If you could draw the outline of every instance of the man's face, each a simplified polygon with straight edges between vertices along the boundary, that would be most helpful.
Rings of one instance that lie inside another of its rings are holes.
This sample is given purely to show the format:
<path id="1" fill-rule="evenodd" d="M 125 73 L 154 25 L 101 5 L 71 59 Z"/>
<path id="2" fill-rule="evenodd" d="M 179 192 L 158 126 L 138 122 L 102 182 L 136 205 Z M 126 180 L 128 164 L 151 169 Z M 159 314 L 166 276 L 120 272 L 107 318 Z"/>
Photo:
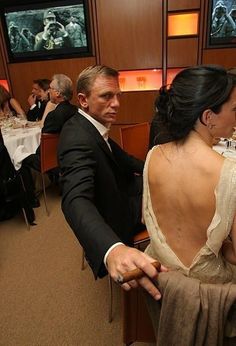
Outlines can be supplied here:
<path id="1" fill-rule="evenodd" d="M 50 100 L 51 102 L 56 104 L 58 99 L 59 94 L 60 94 L 57 88 L 57 85 L 55 81 L 53 79 L 51 83 L 50 82 L 49 92 Z"/>
<path id="2" fill-rule="evenodd" d="M 48 96 L 49 92 L 48 90 L 44 91 L 43 89 L 40 89 L 40 99 L 41 101 L 48 100 Z"/>
<path id="3" fill-rule="evenodd" d="M 84 94 L 78 94 L 79 103 L 86 112 L 95 119 L 102 124 L 107 127 L 108 127 L 115 122 L 120 103 L 119 98 L 120 100 L 121 91 L 120 91 L 118 79 L 113 77 L 98 76 L 95 80 L 92 86 L 91 91 L 89 97 Z"/>
<path id="4" fill-rule="evenodd" d="M 34 83 L 33 82 L 32 91 L 33 96 L 34 94 L 38 99 L 40 96 L 40 88 L 38 84 Z"/>
<path id="5" fill-rule="evenodd" d="M 44 19 L 44 23 L 45 27 L 48 23 L 55 23 L 56 21 L 56 19 L 53 15 L 52 17 L 48 17 Z"/>

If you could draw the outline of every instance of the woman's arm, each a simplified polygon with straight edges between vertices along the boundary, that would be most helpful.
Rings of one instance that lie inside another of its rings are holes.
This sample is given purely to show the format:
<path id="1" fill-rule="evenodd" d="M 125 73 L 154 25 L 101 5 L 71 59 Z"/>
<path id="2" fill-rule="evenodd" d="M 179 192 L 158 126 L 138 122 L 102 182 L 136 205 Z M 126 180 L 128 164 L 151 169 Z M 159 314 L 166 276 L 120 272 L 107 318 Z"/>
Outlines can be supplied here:
<path id="1" fill-rule="evenodd" d="M 232 264 L 236 265 L 236 215 L 235 215 L 233 224 L 232 229 L 230 234 L 231 236 L 231 241 L 229 240 L 227 240 L 223 243 L 222 250 L 223 255 L 228 262 Z"/>
<path id="2" fill-rule="evenodd" d="M 20 116 L 26 117 L 24 110 L 22 108 L 17 100 L 13 98 L 10 99 L 10 104 L 11 106 L 15 111 L 17 115 L 22 115 Z"/>

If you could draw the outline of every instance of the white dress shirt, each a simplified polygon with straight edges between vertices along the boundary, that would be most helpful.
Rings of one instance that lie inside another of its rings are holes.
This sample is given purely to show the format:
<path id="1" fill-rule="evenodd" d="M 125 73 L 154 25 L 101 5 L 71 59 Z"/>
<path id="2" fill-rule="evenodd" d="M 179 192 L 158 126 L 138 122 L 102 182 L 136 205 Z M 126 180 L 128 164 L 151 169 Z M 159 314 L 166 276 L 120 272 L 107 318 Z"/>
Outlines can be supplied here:
<path id="1" fill-rule="evenodd" d="M 79 108 L 78 111 L 78 112 L 94 125 L 104 139 L 110 150 L 111 151 L 112 151 L 110 145 L 108 141 L 108 136 L 110 128 L 110 127 L 108 128 L 103 125 L 95 119 L 86 113 L 86 112 Z M 107 267 L 106 262 L 108 256 L 112 249 L 119 245 L 123 245 L 123 243 L 121 242 L 117 242 L 110 247 L 105 254 L 104 258 L 103 260 L 106 267 Z"/>

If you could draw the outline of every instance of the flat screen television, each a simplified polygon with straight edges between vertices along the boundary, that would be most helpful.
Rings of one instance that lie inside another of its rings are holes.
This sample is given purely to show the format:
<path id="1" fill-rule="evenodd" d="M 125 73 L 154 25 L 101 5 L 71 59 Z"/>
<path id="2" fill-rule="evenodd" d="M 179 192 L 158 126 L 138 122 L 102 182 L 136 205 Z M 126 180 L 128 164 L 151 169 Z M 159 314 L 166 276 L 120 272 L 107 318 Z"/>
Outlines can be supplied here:
<path id="1" fill-rule="evenodd" d="M 208 16 L 207 39 L 207 48 L 226 47 L 232 47 L 236 45 L 236 0 L 209 0 Z"/>
<path id="2" fill-rule="evenodd" d="M 8 56 L 10 62 L 16 62 L 34 60 L 41 60 L 61 58 L 70 58 L 76 56 L 87 56 L 91 55 L 91 38 L 90 34 L 88 5 L 86 0 L 73 0 L 43 1 L 39 2 L 32 1 L 26 5 L 20 4 L 19 0 L 15 6 L 5 5 L 2 12 L 2 21 Z"/>

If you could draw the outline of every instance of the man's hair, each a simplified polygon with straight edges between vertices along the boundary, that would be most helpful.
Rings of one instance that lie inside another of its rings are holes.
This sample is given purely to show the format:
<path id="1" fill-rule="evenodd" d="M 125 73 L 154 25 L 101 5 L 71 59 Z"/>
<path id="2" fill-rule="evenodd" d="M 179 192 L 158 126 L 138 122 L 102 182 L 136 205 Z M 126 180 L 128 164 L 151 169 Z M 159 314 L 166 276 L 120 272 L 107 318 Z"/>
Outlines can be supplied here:
<path id="1" fill-rule="evenodd" d="M 34 82 L 33 83 L 38 85 L 42 90 L 46 91 L 48 90 L 50 86 L 51 80 L 47 79 L 37 79 L 32 81 Z"/>
<path id="2" fill-rule="evenodd" d="M 95 80 L 98 76 L 112 77 L 118 79 L 119 73 L 119 72 L 112 68 L 102 65 L 93 65 L 95 66 L 90 66 L 83 70 L 79 75 L 77 81 L 77 94 L 82 92 L 83 93 L 87 95 L 89 95 L 91 91 L 92 86 Z"/>
<path id="3" fill-rule="evenodd" d="M 68 101 L 72 99 L 73 93 L 73 84 L 71 79 L 67 76 L 63 74 L 54 74 L 51 80 L 56 82 L 56 87 L 57 91 L 59 91 L 64 100 Z"/>

